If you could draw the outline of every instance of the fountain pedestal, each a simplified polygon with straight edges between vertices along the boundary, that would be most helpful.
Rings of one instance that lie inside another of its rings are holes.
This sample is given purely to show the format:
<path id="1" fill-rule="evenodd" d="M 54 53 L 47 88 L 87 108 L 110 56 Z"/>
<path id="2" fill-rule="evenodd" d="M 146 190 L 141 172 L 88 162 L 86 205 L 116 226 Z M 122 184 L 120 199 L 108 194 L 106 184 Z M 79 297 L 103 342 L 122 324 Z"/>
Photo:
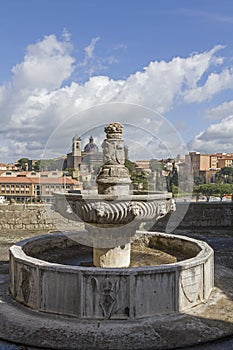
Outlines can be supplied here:
<path id="1" fill-rule="evenodd" d="M 99 194 L 116 196 L 127 195 L 129 194 L 129 189 L 131 182 L 128 169 L 125 166 L 125 155 L 124 142 L 122 138 L 122 134 L 123 128 L 121 124 L 117 123 L 112 123 L 105 127 L 106 137 L 103 143 L 103 157 L 104 163 L 97 177 L 98 191 Z M 105 243 L 106 232 L 103 232 L 104 239 L 99 244 L 99 236 L 100 232 L 96 233 L 94 229 L 93 236 L 98 236 L 98 245 L 93 239 L 93 262 L 95 267 L 128 267 L 130 264 L 130 236 L 126 241 L 119 245 L 114 242 L 114 238 L 111 238 L 111 231 L 110 234 L 110 238 L 111 242 L 109 247 L 104 247 Z M 108 215 L 108 211 L 104 209 L 97 214 L 101 217 L 104 217 Z M 122 236 L 121 228 L 119 227 L 118 237 Z M 115 222 L 114 231 L 117 226 L 117 222 Z"/>
<path id="2" fill-rule="evenodd" d="M 130 257 L 131 245 L 132 244 L 128 243 L 127 244 L 111 248 L 93 248 L 93 262 L 94 266 L 99 267 L 105 267 L 117 268 L 128 267 L 130 264 Z"/>

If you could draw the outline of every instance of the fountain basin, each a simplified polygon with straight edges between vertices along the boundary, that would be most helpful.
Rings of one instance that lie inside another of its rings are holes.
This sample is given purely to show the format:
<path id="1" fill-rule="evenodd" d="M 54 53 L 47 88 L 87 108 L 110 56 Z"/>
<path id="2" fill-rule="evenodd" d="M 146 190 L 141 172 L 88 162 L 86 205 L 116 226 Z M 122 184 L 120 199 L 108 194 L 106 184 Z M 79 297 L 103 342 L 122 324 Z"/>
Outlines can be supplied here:
<path id="1" fill-rule="evenodd" d="M 122 195 L 118 196 L 102 194 L 90 195 L 78 194 L 72 193 L 52 192 L 55 199 L 54 208 L 63 216 L 71 220 L 77 221 L 78 220 L 94 225 L 125 225 L 130 223 L 135 220 L 144 221 L 159 219 L 161 218 L 171 211 L 175 205 L 172 197 L 172 193 L 166 192 L 161 192 L 145 195 L 138 195 L 134 194 L 130 195 Z"/>
<path id="2" fill-rule="evenodd" d="M 65 265 L 50 262 L 40 259 L 40 253 L 53 248 L 63 249 L 78 244 L 72 238 L 72 233 L 64 235 L 60 233 L 35 237 L 18 243 L 10 248 L 10 291 L 14 299 L 32 309 L 42 312 L 70 316 L 80 319 L 115 319 L 130 320 L 156 316 L 162 314 L 170 314 L 182 312 L 206 301 L 209 297 L 213 287 L 213 261 L 214 253 L 207 243 L 186 237 L 141 231 L 137 231 L 137 236 L 147 240 L 152 247 L 167 251 L 176 251 L 184 255 L 184 260 L 174 263 L 157 266 L 147 266 L 124 268 L 102 268 Z"/>

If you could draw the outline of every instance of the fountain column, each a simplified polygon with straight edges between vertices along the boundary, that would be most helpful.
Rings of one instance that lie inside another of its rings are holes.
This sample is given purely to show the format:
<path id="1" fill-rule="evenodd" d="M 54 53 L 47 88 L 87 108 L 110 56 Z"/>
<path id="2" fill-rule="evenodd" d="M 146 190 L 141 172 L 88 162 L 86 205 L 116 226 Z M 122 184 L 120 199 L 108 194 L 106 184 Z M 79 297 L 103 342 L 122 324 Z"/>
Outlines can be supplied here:
<path id="1" fill-rule="evenodd" d="M 98 190 L 98 194 L 103 195 L 110 195 L 116 198 L 129 195 L 129 189 L 131 182 L 128 170 L 125 166 L 125 155 L 124 142 L 122 138 L 123 126 L 119 123 L 112 123 L 105 127 L 106 137 L 102 145 L 103 149 L 103 161 L 104 163 L 97 177 Z M 121 226 L 117 227 L 117 222 L 114 222 L 114 230 L 108 225 L 102 225 L 97 229 L 93 230 L 93 244 L 94 242 L 93 255 L 94 265 L 98 267 L 128 267 L 130 263 L 130 234 L 127 233 L 127 229 Z M 104 207 L 99 212 L 100 220 L 103 215 L 108 215 Z M 109 237 L 110 232 L 110 240 L 108 239 L 107 247 L 103 248 L 101 247 L 107 236 Z"/>

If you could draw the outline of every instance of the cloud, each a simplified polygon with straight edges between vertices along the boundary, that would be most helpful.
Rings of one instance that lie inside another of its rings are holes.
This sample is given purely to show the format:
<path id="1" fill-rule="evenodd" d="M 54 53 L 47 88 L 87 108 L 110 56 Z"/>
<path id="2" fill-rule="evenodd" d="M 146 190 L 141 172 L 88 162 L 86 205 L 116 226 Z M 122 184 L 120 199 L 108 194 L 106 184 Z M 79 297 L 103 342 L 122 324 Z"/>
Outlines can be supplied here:
<path id="1" fill-rule="evenodd" d="M 81 62 L 78 62 L 77 67 L 82 69 L 81 75 L 85 73 L 89 79 L 93 74 L 97 74 L 101 71 L 107 70 L 109 66 L 113 64 L 118 62 L 118 60 L 114 55 L 110 55 L 105 57 L 100 56 L 95 53 L 96 48 L 96 44 L 100 41 L 100 37 L 99 36 L 92 38 L 88 46 L 84 48 L 85 57 L 84 58 Z"/>
<path id="2" fill-rule="evenodd" d="M 96 43 L 100 40 L 100 37 L 94 37 L 96 38 L 92 38 L 90 44 L 86 47 L 85 47 L 84 51 L 85 49 L 86 56 L 88 59 L 93 58 L 95 47 Z"/>
<path id="3" fill-rule="evenodd" d="M 57 89 L 65 80 L 69 78 L 74 68 L 74 59 L 70 54 L 72 46 L 68 40 L 67 42 L 67 33 L 65 41 L 58 41 L 54 34 L 46 37 L 41 41 L 35 44 L 28 46 L 23 62 L 16 64 L 12 69 L 13 76 L 12 81 L 14 88 L 18 90 L 23 89 L 33 90 L 36 89 Z"/>
<path id="4" fill-rule="evenodd" d="M 201 151 L 206 153 L 211 152 L 232 152 L 233 146 L 233 115 L 231 115 L 225 118 L 224 118 L 219 122 L 211 125 L 204 131 L 200 133 L 189 143 L 188 148 L 191 150 Z"/>
<path id="5" fill-rule="evenodd" d="M 206 110 L 205 115 L 205 119 L 208 120 L 220 120 L 231 115 L 231 114 L 233 110 L 233 100 L 231 101 L 225 102 L 221 104 L 216 107 Z"/>
<path id="6" fill-rule="evenodd" d="M 83 50 L 87 60 L 85 66 L 82 60 L 77 62 L 73 56 L 73 49 L 69 33 L 65 30 L 60 41 L 53 35 L 47 36 L 41 40 L 28 46 L 23 61 L 15 65 L 12 69 L 12 81 L 0 87 L 0 115 L 2 144 L 7 145 L 9 152 L 6 158 L 12 161 L 12 155 L 20 153 L 30 158 L 40 158 L 47 141 L 56 128 L 62 126 L 59 138 L 51 146 L 50 152 L 57 155 L 65 148 L 69 148 L 72 136 L 76 133 L 84 133 L 95 125 L 101 125 L 108 120 L 124 120 L 140 127 L 145 127 L 155 133 L 157 138 L 167 138 L 162 144 L 161 148 L 174 151 L 183 143 L 174 128 L 162 117 L 158 113 L 165 113 L 173 109 L 179 103 L 189 103 L 200 99 L 200 92 L 194 92 L 201 87 L 209 92 L 203 93 L 206 99 L 217 93 L 214 87 L 206 89 L 205 85 L 215 85 L 217 80 L 222 82 L 218 84 L 222 89 L 231 87 L 231 72 L 223 69 L 219 74 L 215 73 L 215 80 L 211 75 L 211 68 L 222 64 L 223 60 L 215 54 L 224 47 L 219 45 L 208 51 L 201 53 L 195 53 L 186 58 L 176 57 L 169 61 L 152 61 L 143 70 L 138 71 L 124 79 L 115 80 L 108 76 L 101 75 L 91 76 L 81 84 L 74 80 L 75 70 L 88 69 L 90 74 L 96 73 L 96 69 L 102 72 L 105 68 L 103 62 L 107 62 L 110 57 L 100 58 L 95 54 L 95 47 L 100 37 L 93 38 L 88 46 Z M 157 111 L 157 114 L 150 111 L 141 113 L 137 108 L 131 108 L 132 104 L 145 106 Z M 109 104 L 109 108 L 101 109 L 93 109 L 94 105 Z M 201 86 L 201 79 L 205 73 L 207 77 L 206 83 Z M 128 109 L 120 104 L 112 105 L 119 102 L 129 105 Z M 90 109 L 90 113 L 82 114 L 85 109 Z M 73 120 L 70 116 L 76 116 Z M 114 61 L 112 57 L 110 61 Z"/>
<path id="7" fill-rule="evenodd" d="M 233 69 L 232 68 L 223 70 L 220 74 L 215 73 L 211 73 L 208 77 L 206 82 L 204 85 L 190 90 L 185 93 L 184 97 L 185 101 L 189 103 L 194 102 L 201 102 L 210 99 L 215 95 L 223 90 L 229 89 L 233 89 Z"/>

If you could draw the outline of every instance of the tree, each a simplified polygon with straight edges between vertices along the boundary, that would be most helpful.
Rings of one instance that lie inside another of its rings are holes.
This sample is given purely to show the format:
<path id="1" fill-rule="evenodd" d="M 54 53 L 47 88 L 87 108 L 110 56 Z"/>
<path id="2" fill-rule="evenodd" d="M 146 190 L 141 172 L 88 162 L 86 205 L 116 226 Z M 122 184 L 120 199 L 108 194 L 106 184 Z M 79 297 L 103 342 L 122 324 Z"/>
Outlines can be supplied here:
<path id="1" fill-rule="evenodd" d="M 211 196 L 220 197 L 221 202 L 223 198 L 226 195 L 232 195 L 233 191 L 233 185 L 231 184 L 223 184 L 215 183 L 212 183 L 208 184 L 204 184 L 195 186 L 194 191 L 197 197 L 201 194 L 205 196 L 208 202 Z"/>
<path id="2" fill-rule="evenodd" d="M 177 168 L 174 165 L 172 171 L 171 170 L 166 178 L 167 186 L 168 193 L 169 192 L 173 192 L 173 186 L 175 192 L 173 193 L 174 195 L 176 191 L 177 191 L 175 188 L 178 188 L 179 185 L 178 176 Z"/>
<path id="3" fill-rule="evenodd" d="M 33 170 L 39 172 L 40 170 L 41 164 L 41 160 L 37 160 L 37 162 L 36 160 L 33 166 Z"/>
<path id="4" fill-rule="evenodd" d="M 27 170 L 28 166 L 28 163 L 29 159 L 27 158 L 22 158 L 18 160 L 16 166 L 17 167 L 21 170 L 23 171 Z"/>
<path id="5" fill-rule="evenodd" d="M 225 167 L 220 170 L 220 171 L 215 174 L 215 182 L 218 183 L 226 183 L 233 184 L 233 167 Z"/>
<path id="6" fill-rule="evenodd" d="M 132 183 L 134 188 L 140 190 L 148 190 L 148 178 L 147 174 L 143 171 L 140 173 L 133 172 L 131 175 L 131 177 Z"/>
<path id="7" fill-rule="evenodd" d="M 125 167 L 128 168 L 130 176 L 135 172 L 135 163 L 131 161 L 128 159 L 126 159 L 125 162 Z"/>
<path id="8" fill-rule="evenodd" d="M 204 176 L 196 176 L 194 179 L 195 186 L 196 185 L 205 184 L 206 183 L 205 178 Z"/>

